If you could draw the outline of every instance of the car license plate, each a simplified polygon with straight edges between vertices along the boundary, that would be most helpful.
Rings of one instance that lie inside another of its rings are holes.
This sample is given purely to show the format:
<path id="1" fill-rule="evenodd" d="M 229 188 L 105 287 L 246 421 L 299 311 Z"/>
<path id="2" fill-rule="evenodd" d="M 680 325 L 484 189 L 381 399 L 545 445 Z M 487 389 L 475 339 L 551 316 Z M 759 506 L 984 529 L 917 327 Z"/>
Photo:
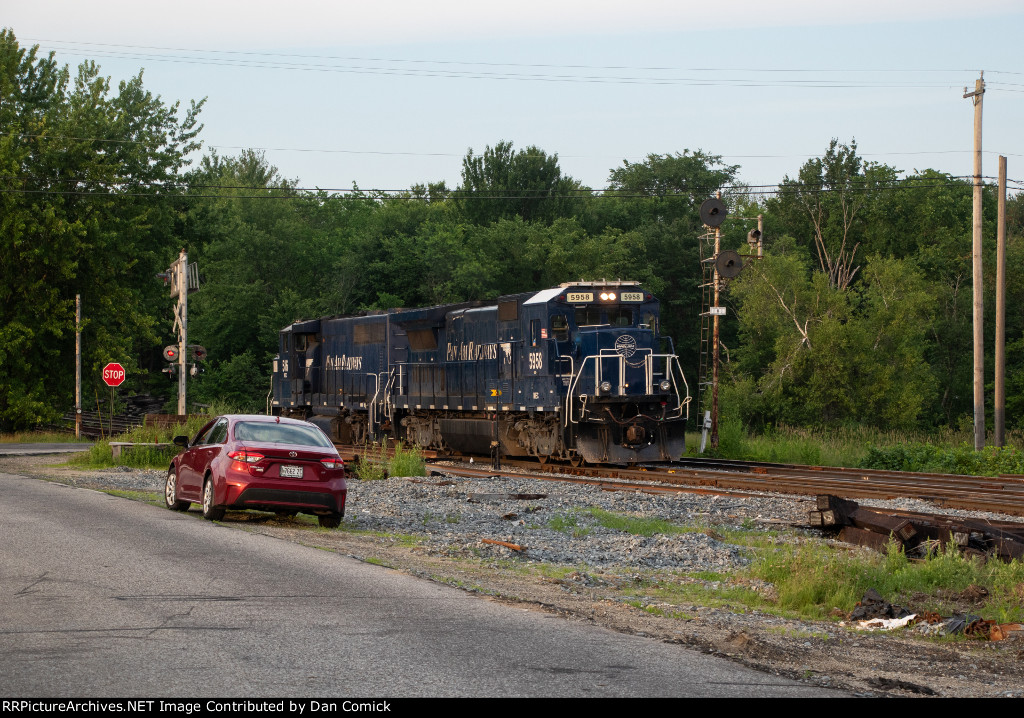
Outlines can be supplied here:
<path id="1" fill-rule="evenodd" d="M 303 466 L 285 465 L 280 466 L 280 476 L 291 478 L 303 478 Z"/>

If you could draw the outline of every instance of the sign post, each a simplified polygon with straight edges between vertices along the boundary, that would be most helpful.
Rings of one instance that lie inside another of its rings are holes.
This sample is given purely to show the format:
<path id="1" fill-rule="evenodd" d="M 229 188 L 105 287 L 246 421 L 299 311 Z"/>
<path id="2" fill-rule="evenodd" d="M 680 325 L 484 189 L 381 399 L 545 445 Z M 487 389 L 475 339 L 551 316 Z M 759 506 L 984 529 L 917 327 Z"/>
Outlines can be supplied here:
<path id="1" fill-rule="evenodd" d="M 114 409 L 114 388 L 121 385 L 124 382 L 126 374 L 125 370 L 119 363 L 111 362 L 104 367 L 102 374 L 103 381 L 109 386 L 111 395 L 109 409 L 109 415 L 110 419 L 109 432 L 112 437 L 112 420 Z"/>

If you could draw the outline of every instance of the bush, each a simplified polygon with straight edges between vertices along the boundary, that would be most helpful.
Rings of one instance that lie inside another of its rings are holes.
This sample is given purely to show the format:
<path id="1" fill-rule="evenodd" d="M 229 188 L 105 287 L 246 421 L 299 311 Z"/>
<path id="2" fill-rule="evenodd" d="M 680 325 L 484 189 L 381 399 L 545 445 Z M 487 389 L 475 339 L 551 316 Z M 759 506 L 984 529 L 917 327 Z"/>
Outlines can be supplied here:
<path id="1" fill-rule="evenodd" d="M 887 447 L 870 446 L 860 467 L 883 470 L 994 476 L 1001 474 L 1024 474 L 1024 453 L 1012 447 L 987 447 L 979 452 L 966 444 L 950 447 L 942 447 L 926 443 L 912 443 Z"/>
<path id="2" fill-rule="evenodd" d="M 390 476 L 398 477 L 415 476 L 424 476 L 426 472 L 425 464 L 419 447 L 414 445 L 407 449 L 400 443 L 396 447 L 393 455 L 388 462 L 388 472 Z"/>

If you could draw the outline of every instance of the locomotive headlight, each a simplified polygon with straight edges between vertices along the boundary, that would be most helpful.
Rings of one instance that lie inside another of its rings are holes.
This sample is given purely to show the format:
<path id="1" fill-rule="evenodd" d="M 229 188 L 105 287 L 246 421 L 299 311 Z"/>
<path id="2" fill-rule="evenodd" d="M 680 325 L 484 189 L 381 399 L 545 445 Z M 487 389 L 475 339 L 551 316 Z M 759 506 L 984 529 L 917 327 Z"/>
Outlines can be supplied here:
<path id="1" fill-rule="evenodd" d="M 608 293 L 604 292 L 606 293 L 601 293 L 600 296 L 601 300 L 607 300 L 608 298 Z"/>
<path id="2" fill-rule="evenodd" d="M 604 292 L 600 294 L 601 300 L 608 301 L 614 301 L 616 298 L 616 294 L 613 292 Z"/>
<path id="3" fill-rule="evenodd" d="M 614 301 L 616 298 L 616 294 L 614 293 L 608 293 L 608 299 Z"/>
<path id="4" fill-rule="evenodd" d="M 660 386 L 661 391 L 666 392 L 670 392 L 672 386 L 670 381 L 666 379 L 661 382 L 659 386 Z"/>
<path id="5" fill-rule="evenodd" d="M 602 381 L 599 386 L 601 393 L 610 393 L 612 389 L 612 384 L 608 381 Z"/>

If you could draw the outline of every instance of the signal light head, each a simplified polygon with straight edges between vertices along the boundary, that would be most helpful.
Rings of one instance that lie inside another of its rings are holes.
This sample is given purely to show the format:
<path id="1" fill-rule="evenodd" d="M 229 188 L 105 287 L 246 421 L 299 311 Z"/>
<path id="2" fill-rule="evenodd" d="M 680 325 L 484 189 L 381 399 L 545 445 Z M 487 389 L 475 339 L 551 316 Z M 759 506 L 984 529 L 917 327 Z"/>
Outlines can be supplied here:
<path id="1" fill-rule="evenodd" d="M 165 360 L 173 362 L 177 361 L 179 357 L 178 347 L 175 345 L 169 345 L 164 348 L 163 352 L 163 356 Z"/>

